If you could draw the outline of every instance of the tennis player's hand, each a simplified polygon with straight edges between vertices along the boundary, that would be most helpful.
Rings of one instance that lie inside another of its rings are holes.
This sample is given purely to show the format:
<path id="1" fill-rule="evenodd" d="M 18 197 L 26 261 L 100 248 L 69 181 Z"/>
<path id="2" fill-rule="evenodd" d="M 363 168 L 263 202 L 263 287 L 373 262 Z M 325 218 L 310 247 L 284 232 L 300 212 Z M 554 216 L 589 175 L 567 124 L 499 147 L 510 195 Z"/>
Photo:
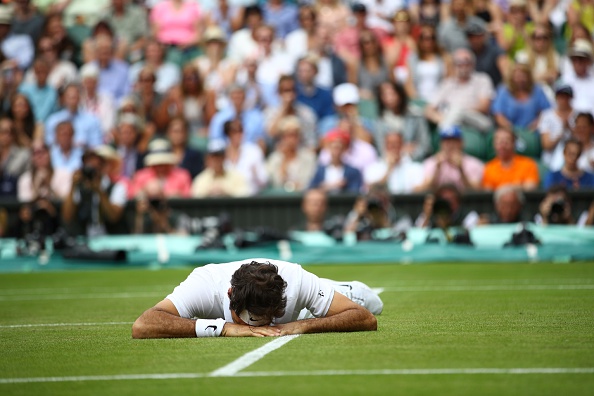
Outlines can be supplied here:
<path id="1" fill-rule="evenodd" d="M 300 321 L 296 321 L 284 324 L 278 324 L 277 323 L 276 328 L 280 330 L 280 334 L 281 336 L 297 334 L 302 334 L 306 331 L 305 330 L 304 326 L 307 321 L 306 320 L 302 320 Z"/>
<path id="2" fill-rule="evenodd" d="M 258 337 L 281 336 L 281 330 L 276 327 L 266 326 L 260 326 L 260 327 L 231 323 L 227 322 L 224 326 L 222 331 L 221 336 L 230 337 Z"/>

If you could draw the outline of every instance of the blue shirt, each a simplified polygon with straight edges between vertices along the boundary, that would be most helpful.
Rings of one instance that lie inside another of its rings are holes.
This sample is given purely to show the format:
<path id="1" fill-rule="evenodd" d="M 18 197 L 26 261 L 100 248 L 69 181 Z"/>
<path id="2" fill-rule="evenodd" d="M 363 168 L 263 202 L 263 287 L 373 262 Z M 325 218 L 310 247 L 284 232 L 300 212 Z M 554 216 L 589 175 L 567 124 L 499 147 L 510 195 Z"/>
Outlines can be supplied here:
<path id="1" fill-rule="evenodd" d="M 528 128 L 532 122 L 537 119 L 542 111 L 551 107 L 551 106 L 542 89 L 539 85 L 535 85 L 532 94 L 527 100 L 521 101 L 517 100 L 511 93 L 506 86 L 500 87 L 492 105 L 492 110 L 493 114 L 501 114 L 506 118 L 517 128 Z"/>
<path id="2" fill-rule="evenodd" d="M 49 116 L 51 114 L 57 110 L 58 106 L 58 95 L 56 89 L 47 84 L 43 87 L 40 87 L 36 84 L 25 84 L 20 84 L 19 92 L 23 93 L 28 99 L 31 105 L 36 121 L 45 122 Z"/>
<path id="3" fill-rule="evenodd" d="M 94 62 L 100 69 L 100 72 L 98 82 L 98 91 L 110 93 L 114 97 L 117 104 L 122 99 L 129 94 L 130 90 L 128 79 L 129 71 L 129 67 L 127 63 L 120 60 L 114 59 L 109 63 L 108 67 L 104 68 L 99 67 L 98 62 Z"/>
<path id="4" fill-rule="evenodd" d="M 263 17 L 265 22 L 275 28 L 276 37 L 284 39 L 287 35 L 289 33 L 299 28 L 298 17 L 298 10 L 295 5 L 284 3 L 280 9 L 273 9 L 268 2 L 267 2 L 262 5 Z"/>
<path id="5" fill-rule="evenodd" d="M 306 105 L 313 109 L 319 121 L 326 116 L 334 115 L 336 112 L 331 91 L 320 87 L 315 87 L 312 95 L 307 95 L 304 88 L 301 84 L 296 84 L 297 96 L 297 101 Z"/>
<path id="6" fill-rule="evenodd" d="M 63 109 L 49 116 L 45 126 L 45 141 L 49 146 L 53 146 L 55 142 L 55 130 L 57 125 L 61 122 L 70 120 L 73 124 L 74 130 L 74 146 L 83 147 L 87 146 L 92 148 L 103 144 L 103 135 L 99 119 L 93 114 L 80 110 L 74 114 L 70 113 L 67 109 Z"/>
<path id="7" fill-rule="evenodd" d="M 580 187 L 574 187 L 574 180 L 570 179 L 563 175 L 561 171 L 554 171 L 547 174 L 545 178 L 543 187 L 546 189 L 550 188 L 551 186 L 560 185 L 565 186 L 569 190 L 594 189 L 594 175 L 585 171 L 578 179 L 577 182 Z"/>
<path id="8" fill-rule="evenodd" d="M 55 169 L 65 169 L 73 173 L 78 170 L 82 167 L 82 160 L 83 150 L 78 147 L 73 147 L 69 155 L 65 156 L 58 146 L 53 146 L 50 151 L 52 167 Z"/>
<path id="9" fill-rule="evenodd" d="M 256 144 L 260 140 L 265 138 L 265 131 L 264 118 L 262 112 L 256 109 L 251 109 L 243 111 L 240 115 L 244 131 L 243 142 L 248 142 Z M 211 121 L 209 129 L 209 140 L 226 140 L 223 127 L 225 122 L 233 119 L 237 117 L 234 107 L 228 107 L 221 110 L 214 115 Z"/>

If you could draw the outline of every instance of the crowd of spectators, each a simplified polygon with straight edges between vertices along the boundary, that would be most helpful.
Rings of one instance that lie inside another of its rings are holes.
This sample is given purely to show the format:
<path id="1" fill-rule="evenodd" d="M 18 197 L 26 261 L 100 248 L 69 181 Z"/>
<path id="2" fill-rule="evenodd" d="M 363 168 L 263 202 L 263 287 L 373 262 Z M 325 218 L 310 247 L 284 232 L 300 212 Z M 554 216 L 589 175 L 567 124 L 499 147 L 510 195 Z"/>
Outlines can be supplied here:
<path id="1" fill-rule="evenodd" d="M 521 201 L 520 193 L 541 188 L 575 190 L 594 188 L 594 2 L 590 0 L 388 0 L 295 0 L 9 0 L 0 4 L 0 198 L 14 198 L 24 203 L 61 201 L 62 222 L 74 224 L 80 233 L 95 235 L 120 230 L 126 201 L 138 200 L 134 230 L 169 229 L 147 214 L 170 198 L 241 197 L 277 193 L 306 193 L 310 188 L 327 194 L 346 193 L 364 194 L 383 188 L 387 194 L 430 193 L 432 199 L 441 194 L 458 195 L 467 191 L 495 191 L 495 205 L 502 199 Z M 477 215 L 468 220 L 452 206 L 457 221 L 475 224 L 519 218 L 519 213 L 497 213 L 489 218 Z M 428 225 L 431 201 L 415 224 Z M 365 205 L 358 203 L 355 210 L 361 218 Z"/>

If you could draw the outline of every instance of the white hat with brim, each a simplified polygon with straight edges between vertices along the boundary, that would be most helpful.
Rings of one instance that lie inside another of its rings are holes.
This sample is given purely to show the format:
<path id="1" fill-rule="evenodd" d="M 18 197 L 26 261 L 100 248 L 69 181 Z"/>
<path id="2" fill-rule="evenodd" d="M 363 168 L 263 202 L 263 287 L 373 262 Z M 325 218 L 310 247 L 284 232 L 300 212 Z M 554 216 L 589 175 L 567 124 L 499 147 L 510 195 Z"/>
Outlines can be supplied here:
<path id="1" fill-rule="evenodd" d="M 340 107 L 341 106 L 349 104 L 358 104 L 360 99 L 358 88 L 357 86 L 351 83 L 344 83 L 335 87 L 333 91 L 333 100 L 336 106 Z"/>
<path id="2" fill-rule="evenodd" d="M 121 159 L 117 152 L 112 146 L 106 145 L 101 145 L 94 149 L 95 153 L 106 160 L 117 160 Z"/>
<path id="3" fill-rule="evenodd" d="M 592 46 L 587 40 L 583 39 L 577 39 L 571 47 L 568 53 L 568 57 L 582 57 L 592 59 L 593 57 L 593 51 Z"/>
<path id="4" fill-rule="evenodd" d="M 177 161 L 176 157 L 173 153 L 169 152 L 157 152 L 155 153 L 151 153 L 147 155 L 144 161 L 145 166 L 168 165 L 175 165 Z"/>

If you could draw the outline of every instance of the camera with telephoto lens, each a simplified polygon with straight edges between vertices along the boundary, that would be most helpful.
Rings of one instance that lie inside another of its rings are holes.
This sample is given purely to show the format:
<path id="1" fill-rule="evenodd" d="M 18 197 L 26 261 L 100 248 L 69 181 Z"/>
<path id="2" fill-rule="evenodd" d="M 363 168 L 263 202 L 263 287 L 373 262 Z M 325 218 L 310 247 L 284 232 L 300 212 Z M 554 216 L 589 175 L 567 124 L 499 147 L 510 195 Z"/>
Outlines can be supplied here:
<path id="1" fill-rule="evenodd" d="M 562 223 L 564 219 L 563 220 L 565 209 L 567 204 L 565 200 L 560 199 L 553 202 L 551 206 L 550 212 L 548 218 L 549 223 L 555 224 L 556 223 Z"/>
<path id="2" fill-rule="evenodd" d="M 97 173 L 96 169 L 93 167 L 88 166 L 84 166 L 82 169 L 82 176 L 84 180 L 91 181 L 96 177 Z"/>

